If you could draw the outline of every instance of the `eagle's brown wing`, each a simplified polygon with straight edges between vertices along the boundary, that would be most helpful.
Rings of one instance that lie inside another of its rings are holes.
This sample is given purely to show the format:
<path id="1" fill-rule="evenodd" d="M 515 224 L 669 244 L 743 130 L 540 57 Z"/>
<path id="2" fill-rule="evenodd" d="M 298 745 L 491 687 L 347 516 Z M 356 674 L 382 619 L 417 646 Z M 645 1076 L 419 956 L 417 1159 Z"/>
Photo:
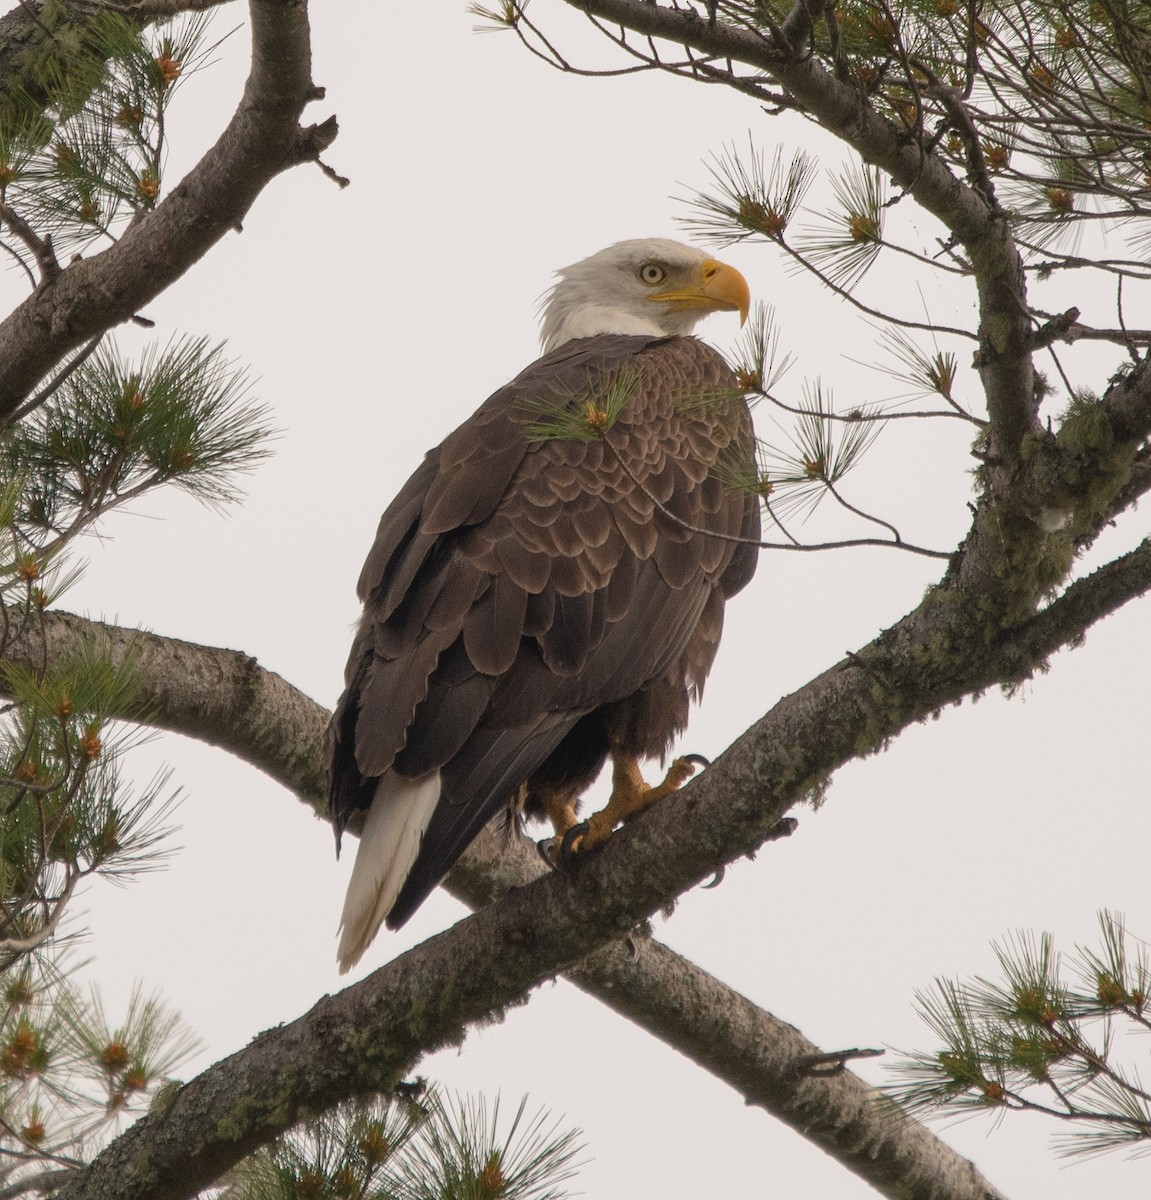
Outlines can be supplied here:
<path id="1" fill-rule="evenodd" d="M 413 868 L 387 921 L 400 926 L 449 869 L 479 830 L 528 780 L 594 776 L 607 751 L 604 715 L 631 740 L 636 754 L 661 754 L 684 724 L 689 690 L 698 690 L 711 665 L 722 624 L 723 601 L 751 578 L 755 548 L 729 539 L 758 537 L 758 501 L 737 483 L 752 470 L 752 439 L 748 411 L 719 355 L 694 339 L 605 335 L 572 341 L 532 365 L 429 454 L 384 515 L 358 585 L 366 607 L 331 730 L 331 814 L 337 831 L 371 802 L 377 778 L 390 769 L 411 778 L 439 770 L 442 792 Z M 583 425 L 590 405 L 615 417 L 604 433 L 585 425 L 586 436 L 541 436 L 551 424 Z"/>

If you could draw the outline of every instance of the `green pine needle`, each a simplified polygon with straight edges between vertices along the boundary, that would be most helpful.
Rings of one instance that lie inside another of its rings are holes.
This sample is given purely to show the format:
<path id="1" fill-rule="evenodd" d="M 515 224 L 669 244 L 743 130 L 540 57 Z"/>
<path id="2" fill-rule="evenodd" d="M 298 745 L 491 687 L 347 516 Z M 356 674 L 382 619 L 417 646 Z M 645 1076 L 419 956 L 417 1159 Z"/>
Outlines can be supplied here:
<path id="1" fill-rule="evenodd" d="M 478 19 L 481 23 L 474 27 L 475 31 L 483 33 L 502 32 L 515 29 L 526 6 L 526 0 L 500 0 L 498 7 L 487 7 L 479 3 L 469 4 L 467 8 L 468 15 Z"/>
<path id="2" fill-rule="evenodd" d="M 760 442 L 760 458 L 763 476 L 771 486 L 769 512 L 780 521 L 795 515 L 808 516 L 829 492 L 829 486 L 834 487 L 857 465 L 883 428 L 883 422 L 876 420 L 834 420 L 835 410 L 831 396 L 818 381 L 805 387 L 801 410 L 791 430 L 785 433 L 789 446 Z M 872 412 L 859 412 L 859 418 L 874 416 Z"/>
<path id="3" fill-rule="evenodd" d="M 580 1147 L 576 1131 L 564 1131 L 541 1110 L 529 1118 L 524 1097 L 506 1129 L 501 1132 L 499 1098 L 492 1102 L 491 1110 L 483 1099 L 446 1100 L 433 1096 L 431 1115 L 412 1147 L 406 1173 L 409 1200 L 439 1200 L 448 1195 L 454 1200 L 561 1200 L 568 1194 L 560 1185 L 574 1175 Z"/>
<path id="4" fill-rule="evenodd" d="M 896 328 L 885 327 L 880 335 L 887 351 L 899 362 L 899 368 L 892 372 L 894 377 L 912 386 L 914 396 L 936 395 L 955 405 L 954 392 L 958 370 L 958 360 L 955 353 L 936 350 L 930 356 L 919 348 L 906 333 Z"/>
<path id="5" fill-rule="evenodd" d="M 824 220 L 821 225 L 805 231 L 797 240 L 797 249 L 841 288 L 850 290 L 876 261 L 883 244 L 883 217 L 886 200 L 886 180 L 877 168 L 853 164 L 840 175 L 832 178 L 832 187 L 840 210 Z"/>
<path id="6" fill-rule="evenodd" d="M 1001 972 L 997 980 L 937 981 L 935 991 L 917 996 L 921 1014 L 943 1047 L 934 1053 L 913 1053 L 895 1068 L 904 1081 L 889 1091 L 910 1112 L 919 1116 L 993 1108 L 1003 1111 L 1033 1111 L 1064 1120 L 1075 1131 L 1058 1136 L 1057 1146 L 1063 1154 L 1094 1154 L 1117 1148 L 1144 1149 L 1151 1143 L 1151 1094 L 1141 1085 L 1139 1069 L 1126 1060 L 1146 1057 L 1145 1037 L 1151 1026 L 1151 970 L 1144 945 L 1133 954 L 1121 919 L 1107 912 L 1101 913 L 1102 950 L 1078 948 L 1068 967 L 1050 935 L 1015 934 L 994 948 Z"/>
<path id="7" fill-rule="evenodd" d="M 0 1120 L 4 1124 L 7 1160 L 4 1179 L 11 1186 L 15 1178 L 27 1182 L 51 1160 L 82 1162 L 93 1156 L 116 1130 L 122 1115 L 141 1112 L 167 1075 L 186 1061 L 200 1046 L 173 1011 L 157 997 L 144 997 L 138 986 L 134 988 L 124 1015 L 116 1025 L 108 1019 L 98 990 L 86 996 L 72 981 L 83 964 L 59 954 L 29 962 L 7 976 L 4 1002 L 0 1007 L 0 1053 L 6 1066 L 0 1077 Z"/>
<path id="8" fill-rule="evenodd" d="M 49 62 L 41 85 L 48 98 L 48 105 L 32 102 L 0 113 L 0 197 L 43 238 L 50 234 L 57 249 L 85 244 L 100 236 L 113 236 L 116 228 L 135 215 L 154 208 L 160 197 L 167 152 L 165 133 L 168 107 L 183 81 L 206 65 L 215 47 L 207 44 L 208 14 L 187 15 L 143 30 L 117 13 L 98 13 L 87 27 L 87 46 Z"/>
<path id="9" fill-rule="evenodd" d="M 714 182 L 714 192 L 698 192 L 686 201 L 695 211 L 695 216 L 682 219 L 678 222 L 694 236 L 707 243 L 723 246 L 758 237 L 781 241 L 814 178 L 815 160 L 800 150 L 785 165 L 782 148 L 776 148 L 770 167 L 766 165 L 763 152 L 755 148 L 750 139 L 747 158 L 741 158 L 733 145 L 714 157 L 708 168 Z"/>
<path id="10" fill-rule="evenodd" d="M 187 1028 L 179 1014 L 157 995 L 145 996 L 138 982 L 130 994 L 126 1010 L 116 1024 L 109 1020 L 99 988 L 91 986 L 86 1004 L 79 1005 L 73 992 L 73 1007 L 68 1024 L 68 1040 L 76 1071 L 96 1085 L 107 1088 L 110 1102 L 123 1107 L 132 1097 L 170 1076 L 202 1048 L 200 1039 Z"/>
<path id="11" fill-rule="evenodd" d="M 519 406 L 522 412 L 535 418 L 526 426 L 526 437 L 534 443 L 552 440 L 583 441 L 598 440 L 611 430 L 623 412 L 640 383 L 639 372 L 626 368 L 614 372 L 605 382 L 596 382 L 587 390 L 576 393 L 524 398 Z"/>
<path id="12" fill-rule="evenodd" d="M 45 533 L 70 536 L 105 512 L 161 484 L 171 483 L 215 507 L 237 498 L 236 476 L 250 470 L 266 456 L 271 430 L 265 421 L 266 410 L 250 400 L 247 376 L 224 358 L 223 346 L 210 347 L 205 339 L 186 339 L 146 351 L 140 363 L 128 365 L 112 350 L 100 350 L 67 379 L 56 395 L 19 425 L 3 447 L 5 474 L 29 480 L 24 513 L 18 523 L 24 535 L 33 540 Z"/>
<path id="13" fill-rule="evenodd" d="M 771 393 L 778 385 L 793 364 L 793 357 L 790 352 L 781 352 L 780 333 L 775 323 L 775 307 L 757 301 L 753 306 L 749 319 L 739 338 L 735 354 L 730 364 L 738 383 L 748 391 L 762 395 Z"/>
<path id="14" fill-rule="evenodd" d="M 459 1099 L 447 1102 L 434 1092 L 422 1097 L 420 1104 L 396 1096 L 346 1104 L 286 1135 L 241 1163 L 227 1178 L 229 1200 L 299 1200 L 301 1195 L 362 1200 L 562 1200 L 568 1193 L 561 1185 L 573 1176 L 580 1148 L 576 1131 L 564 1131 L 541 1111 L 530 1117 L 523 1099 L 510 1122 L 500 1123 L 498 1097 L 489 1108 L 483 1100 Z"/>

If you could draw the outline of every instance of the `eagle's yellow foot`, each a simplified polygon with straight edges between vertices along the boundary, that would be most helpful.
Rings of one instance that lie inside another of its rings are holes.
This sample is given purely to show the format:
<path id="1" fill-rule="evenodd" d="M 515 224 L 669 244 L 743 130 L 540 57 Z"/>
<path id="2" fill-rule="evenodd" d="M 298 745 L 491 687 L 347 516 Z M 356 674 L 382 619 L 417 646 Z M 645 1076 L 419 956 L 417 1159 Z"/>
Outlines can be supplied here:
<path id="1" fill-rule="evenodd" d="M 640 773 L 637 760 L 631 755 L 613 754 L 613 789 L 607 805 L 584 822 L 571 828 L 562 839 L 558 860 L 565 863 L 573 853 L 584 853 L 600 846 L 607 841 L 617 825 L 629 821 L 678 789 L 693 775 L 697 764 L 707 762 L 699 756 L 691 755 L 677 758 L 671 764 L 662 781 L 654 786 L 648 786 Z"/>

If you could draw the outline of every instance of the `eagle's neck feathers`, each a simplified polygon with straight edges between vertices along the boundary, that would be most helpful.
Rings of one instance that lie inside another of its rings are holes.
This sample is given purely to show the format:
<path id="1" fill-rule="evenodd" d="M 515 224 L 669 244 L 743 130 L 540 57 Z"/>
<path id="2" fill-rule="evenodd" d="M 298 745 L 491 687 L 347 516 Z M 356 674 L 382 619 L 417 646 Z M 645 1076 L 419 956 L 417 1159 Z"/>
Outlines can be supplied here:
<path id="1" fill-rule="evenodd" d="M 542 321 L 541 338 L 544 353 L 549 352 L 569 340 L 605 334 L 667 336 L 673 332 L 689 333 L 694 321 L 685 322 L 685 329 L 670 331 L 652 316 L 592 302 L 586 302 L 570 306 L 550 305 Z"/>

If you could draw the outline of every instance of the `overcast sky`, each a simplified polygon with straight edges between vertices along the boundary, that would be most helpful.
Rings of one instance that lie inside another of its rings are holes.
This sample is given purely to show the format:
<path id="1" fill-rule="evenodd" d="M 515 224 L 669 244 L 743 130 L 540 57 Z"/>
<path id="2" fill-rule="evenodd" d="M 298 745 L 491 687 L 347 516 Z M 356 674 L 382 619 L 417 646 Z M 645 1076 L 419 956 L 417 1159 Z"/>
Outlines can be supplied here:
<path id="1" fill-rule="evenodd" d="M 802 120 L 767 118 L 751 100 L 726 91 L 648 75 L 598 80 L 562 76 L 526 54 L 511 35 L 478 36 L 460 3 L 313 6 L 315 81 L 328 89 L 311 119 L 337 113 L 342 132 L 327 158 L 353 184 L 342 192 L 316 170 L 298 169 L 269 186 L 244 225 L 147 311 L 161 340 L 178 331 L 227 341 L 281 430 L 273 458 L 248 480 L 248 500 L 223 518 L 180 496 L 145 500 L 84 544 L 89 569 L 65 604 L 95 617 L 248 652 L 329 707 L 336 701 L 357 608 L 353 587 L 380 513 L 423 454 L 538 353 L 536 304 L 556 269 L 625 237 L 683 236 L 684 196 L 708 183 L 707 159 L 728 144 L 806 146 L 834 166 L 838 148 Z M 1133 930 L 1151 936 L 1147 859 L 1151 830 L 1145 757 L 1148 606 L 1125 609 L 1010 700 L 993 693 L 909 731 L 884 753 L 839 772 L 820 812 L 800 811 L 797 835 L 731 867 L 721 888 L 687 895 L 657 935 L 824 1047 L 933 1047 L 912 1000 L 938 976 L 993 972 L 991 941 L 1017 929 L 1052 929 L 1064 947 L 1094 938 L 1098 908 L 1124 911 Z M 336 864 L 330 830 L 259 773 L 203 745 L 166 735 L 134 753 L 139 778 L 168 763 L 187 797 L 180 812 L 182 852 L 168 869 L 124 889 L 90 889 L 92 967 L 113 1013 L 136 977 L 165 994 L 207 1042 L 202 1067 L 344 984 L 335 971 L 335 930 L 351 856 Z M 560 982 L 418 1070 L 448 1088 L 531 1099 L 585 1131 L 589 1158 L 575 1189 L 598 1200 L 717 1196 L 862 1198 L 872 1191 L 793 1133 L 641 1032 Z M 725 646 L 681 748 L 714 756 L 777 700 L 914 608 L 941 564 L 883 549 L 816 555 L 764 554 L 755 582 L 730 606 Z M 792 402 L 817 375 L 845 408 L 907 391 L 878 370 L 877 330 L 765 247 L 741 246 L 722 253 L 777 310 L 782 340 L 796 361 L 780 390 Z M 908 540 L 950 550 L 967 527 L 971 460 L 966 426 L 943 421 L 892 426 L 851 480 L 848 496 L 896 521 Z M 1112 1157 L 1067 1168 L 1049 1152 L 1050 1124 L 1017 1115 L 998 1125 L 983 1117 L 946 1127 L 944 1136 L 1017 1200 L 1147 1195 L 1151 1165 Z M 246 30 L 238 30 L 176 105 L 170 181 L 211 142 L 234 106 L 246 67 Z M 971 326 L 973 295 L 880 263 L 859 293 L 913 318 Z M 380 935 L 356 977 L 462 916 L 461 906 L 437 893 L 401 933 Z M 604 51 L 564 14 L 553 24 L 565 50 L 602 63 Z M 1064 291 L 1041 299 L 1053 311 L 1075 300 L 1097 324 L 1113 324 L 1107 301 Z M 735 343 L 735 321 L 720 314 L 700 331 L 722 349 Z M 928 246 L 937 229 L 901 206 L 890 214 Z M 976 403 L 968 343 L 939 341 L 960 355 L 963 394 Z M 1147 521 L 1137 513 L 1100 550 L 1134 543 Z M 1104 385 L 1107 369 L 1086 360 L 1076 380 Z M 23 283 L 9 270 L 0 287 L 14 303 Z M 235 5 L 215 19 L 221 33 L 243 18 Z M 882 1059 L 858 1067 L 874 1082 L 885 1079 Z M 543 21 L 560 5 L 538 0 L 531 15 Z M 1127 323 L 1146 328 L 1151 316 L 1130 309 Z"/>

